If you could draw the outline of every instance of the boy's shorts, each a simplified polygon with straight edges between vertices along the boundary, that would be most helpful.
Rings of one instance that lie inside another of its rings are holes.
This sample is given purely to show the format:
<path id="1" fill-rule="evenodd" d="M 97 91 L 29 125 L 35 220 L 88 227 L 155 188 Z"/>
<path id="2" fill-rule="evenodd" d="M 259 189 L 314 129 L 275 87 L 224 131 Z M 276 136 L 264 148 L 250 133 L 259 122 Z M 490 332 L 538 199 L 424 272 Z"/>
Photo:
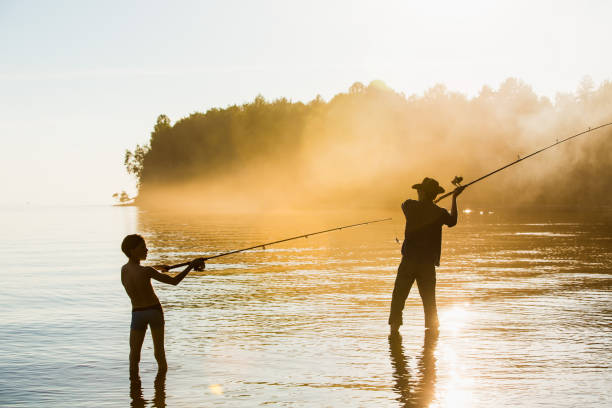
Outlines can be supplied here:
<path id="1" fill-rule="evenodd" d="M 148 324 L 153 328 L 158 328 L 163 327 L 165 322 L 162 308 L 160 304 L 155 305 L 141 308 L 134 308 L 132 311 L 131 330 L 146 330 Z"/>

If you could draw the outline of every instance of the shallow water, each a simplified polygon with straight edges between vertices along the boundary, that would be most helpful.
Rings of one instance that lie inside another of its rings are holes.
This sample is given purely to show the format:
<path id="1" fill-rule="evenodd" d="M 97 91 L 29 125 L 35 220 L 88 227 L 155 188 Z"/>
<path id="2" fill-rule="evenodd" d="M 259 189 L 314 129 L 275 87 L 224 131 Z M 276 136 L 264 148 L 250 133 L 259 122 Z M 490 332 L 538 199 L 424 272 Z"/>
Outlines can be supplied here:
<path id="1" fill-rule="evenodd" d="M 422 307 L 415 287 L 406 304 L 402 338 L 388 339 L 386 321 L 400 250 L 394 238 L 402 232 L 401 213 L 392 213 L 393 221 L 313 237 L 210 261 L 204 273 L 192 273 L 177 287 L 154 284 L 166 316 L 167 378 L 154 386 L 156 369 L 150 337 L 146 337 L 141 364 L 141 383 L 130 384 L 127 367 L 130 305 L 119 279 L 119 270 L 125 259 L 118 246 L 125 233 L 139 232 L 147 239 L 150 258 L 144 263 L 174 262 L 334 226 L 358 222 L 389 214 L 303 214 L 268 216 L 226 215 L 222 216 L 174 215 L 148 212 L 134 207 L 5 208 L 1 215 L 0 258 L 3 283 L 0 288 L 0 406 L 165 406 L 362 406 L 393 407 L 402 406 L 469 407 L 511 406 L 606 407 L 612 403 L 612 231 L 610 214 L 599 213 L 593 221 L 574 214 L 510 215 L 502 213 L 461 215 L 459 226 L 444 231 L 442 265 L 438 270 L 438 301 L 442 332 L 437 340 L 424 336 Z"/>

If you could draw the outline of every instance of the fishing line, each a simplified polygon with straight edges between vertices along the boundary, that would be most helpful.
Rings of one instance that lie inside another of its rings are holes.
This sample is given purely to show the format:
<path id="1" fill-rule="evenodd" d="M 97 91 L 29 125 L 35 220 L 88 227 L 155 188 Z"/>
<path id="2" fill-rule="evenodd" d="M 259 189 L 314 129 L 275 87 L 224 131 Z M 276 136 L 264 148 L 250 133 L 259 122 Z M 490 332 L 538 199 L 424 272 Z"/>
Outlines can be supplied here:
<path id="1" fill-rule="evenodd" d="M 592 128 L 588 127 L 588 130 L 575 134 L 559 141 L 559 140 L 552 144 L 534 152 L 524 157 L 520 157 L 516 160 L 489 173 L 468 183 L 464 185 L 461 185 L 462 177 L 456 177 L 452 182 L 457 188 L 461 187 L 465 188 L 478 182 L 492 175 L 518 163 L 544 151 L 570 140 L 579 136 L 602 128 L 607 126 L 612 125 L 612 122 Z M 436 203 L 449 196 L 453 194 L 454 191 L 451 191 L 441 196 L 434 201 Z"/>
<path id="2" fill-rule="evenodd" d="M 383 219 L 368 221 L 360 223 L 342 226 L 320 231 L 313 232 L 279 240 L 265 243 L 245 248 L 235 250 L 203 258 L 206 261 L 212 259 L 234 254 L 253 249 L 260 248 L 266 249 L 265 247 L 280 243 L 298 239 L 303 238 L 307 238 L 311 236 L 354 227 L 391 220 L 392 218 Z M 189 265 L 191 261 L 185 262 L 174 265 L 168 267 L 168 270 L 180 267 Z"/>

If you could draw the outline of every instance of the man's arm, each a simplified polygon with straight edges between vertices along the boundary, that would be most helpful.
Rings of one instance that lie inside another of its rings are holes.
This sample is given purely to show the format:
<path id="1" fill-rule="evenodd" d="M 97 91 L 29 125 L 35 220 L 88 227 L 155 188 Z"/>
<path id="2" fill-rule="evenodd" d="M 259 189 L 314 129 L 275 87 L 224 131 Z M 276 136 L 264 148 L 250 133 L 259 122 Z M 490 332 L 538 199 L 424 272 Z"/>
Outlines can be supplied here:
<path id="1" fill-rule="evenodd" d="M 158 281 L 176 286 L 184 279 L 191 270 L 198 266 L 202 266 L 205 267 L 204 260 L 203 258 L 197 258 L 188 265 L 185 270 L 181 272 L 173 277 L 159 272 L 150 266 L 146 268 L 149 277 Z"/>
<path id="2" fill-rule="evenodd" d="M 459 187 L 454 190 L 452 197 L 452 204 L 449 223 L 446 224 L 450 227 L 454 227 L 457 223 L 458 215 L 457 202 L 457 198 L 463 191 L 465 187 Z"/>

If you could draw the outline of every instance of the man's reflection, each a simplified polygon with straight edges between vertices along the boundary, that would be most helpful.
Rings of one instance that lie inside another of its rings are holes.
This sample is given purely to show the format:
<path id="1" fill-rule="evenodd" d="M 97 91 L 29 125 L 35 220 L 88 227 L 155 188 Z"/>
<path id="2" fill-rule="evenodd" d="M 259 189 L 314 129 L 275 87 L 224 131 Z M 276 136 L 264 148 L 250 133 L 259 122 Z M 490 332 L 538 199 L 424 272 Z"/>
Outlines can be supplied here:
<path id="1" fill-rule="evenodd" d="M 436 373 L 436 361 L 434 356 L 434 352 L 438 337 L 437 331 L 425 330 L 424 343 L 417 367 L 418 372 L 416 372 L 411 381 L 410 369 L 407 363 L 402 344 L 402 338 L 399 333 L 395 333 L 389 336 L 389 340 L 391 359 L 394 370 L 395 385 L 394 388 L 399 395 L 398 399 L 402 404 L 403 407 L 427 407 L 432 402 L 435 391 Z"/>
<path id="2" fill-rule="evenodd" d="M 162 408 L 166 408 L 166 391 L 165 387 L 166 379 L 166 372 L 158 372 L 158 373 L 154 382 L 154 396 L 152 402 L 152 407 Z M 148 402 L 143 396 L 142 383 L 139 375 L 132 375 L 130 378 L 130 387 L 131 407 L 136 408 L 145 407 Z"/>

